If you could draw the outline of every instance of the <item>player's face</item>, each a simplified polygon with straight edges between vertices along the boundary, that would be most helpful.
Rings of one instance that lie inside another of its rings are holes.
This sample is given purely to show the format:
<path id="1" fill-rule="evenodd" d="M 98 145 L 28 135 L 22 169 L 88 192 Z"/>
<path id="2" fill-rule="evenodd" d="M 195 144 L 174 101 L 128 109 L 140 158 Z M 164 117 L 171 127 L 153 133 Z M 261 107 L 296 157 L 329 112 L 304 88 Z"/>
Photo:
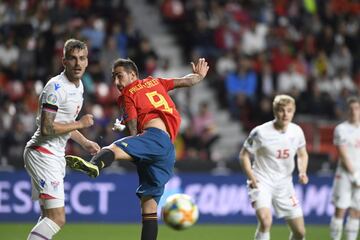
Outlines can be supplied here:
<path id="1" fill-rule="evenodd" d="M 80 80 L 84 73 L 86 68 L 88 65 L 88 50 L 86 49 L 75 49 L 70 52 L 69 52 L 67 57 L 63 59 L 63 63 L 65 70 L 66 75 L 69 80 L 71 81 Z"/>
<path id="2" fill-rule="evenodd" d="M 279 107 L 275 112 L 275 118 L 278 125 L 282 127 L 286 127 L 292 120 L 294 116 L 295 110 L 295 108 L 293 104 L 289 104 L 280 106 Z"/>
<path id="3" fill-rule="evenodd" d="M 350 120 L 353 122 L 359 122 L 360 120 L 360 103 L 356 102 L 352 103 L 351 103 L 349 107 Z"/>
<path id="4" fill-rule="evenodd" d="M 136 77 L 134 73 L 132 71 L 128 72 L 127 72 L 125 68 L 121 66 L 119 66 L 114 69 L 112 74 L 114 83 L 119 91 L 121 92 L 123 88 L 124 88 L 128 85 L 133 82 Z"/>

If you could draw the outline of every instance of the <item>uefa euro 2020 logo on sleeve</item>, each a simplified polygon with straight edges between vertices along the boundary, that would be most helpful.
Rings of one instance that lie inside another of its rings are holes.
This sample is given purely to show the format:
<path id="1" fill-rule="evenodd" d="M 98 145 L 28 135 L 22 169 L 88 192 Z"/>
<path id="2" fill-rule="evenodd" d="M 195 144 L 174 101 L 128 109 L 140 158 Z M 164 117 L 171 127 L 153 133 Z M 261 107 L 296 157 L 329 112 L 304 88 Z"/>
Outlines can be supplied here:
<path id="1" fill-rule="evenodd" d="M 56 104 L 57 100 L 57 96 L 54 94 L 52 93 L 48 95 L 46 99 L 46 102 L 53 105 Z"/>

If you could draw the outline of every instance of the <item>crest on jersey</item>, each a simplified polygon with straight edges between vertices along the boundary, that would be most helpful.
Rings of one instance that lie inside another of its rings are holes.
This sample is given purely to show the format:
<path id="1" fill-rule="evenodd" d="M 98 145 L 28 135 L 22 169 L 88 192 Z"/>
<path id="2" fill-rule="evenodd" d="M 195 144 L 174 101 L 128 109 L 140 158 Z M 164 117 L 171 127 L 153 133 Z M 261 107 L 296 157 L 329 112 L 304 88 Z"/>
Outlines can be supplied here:
<path id="1" fill-rule="evenodd" d="M 51 93 L 51 94 L 48 95 L 46 99 L 46 102 L 50 104 L 55 105 L 57 102 L 57 97 L 56 95 Z"/>
<path id="2" fill-rule="evenodd" d="M 56 92 L 60 87 L 61 87 L 59 83 L 55 83 L 54 86 Z"/>
<path id="3" fill-rule="evenodd" d="M 39 182 L 41 187 L 44 188 L 46 183 L 45 180 L 41 179 L 40 180 Z"/>
<path id="4" fill-rule="evenodd" d="M 58 189 L 58 185 L 59 187 L 60 183 L 59 181 L 51 181 L 51 184 L 54 190 L 57 191 Z"/>

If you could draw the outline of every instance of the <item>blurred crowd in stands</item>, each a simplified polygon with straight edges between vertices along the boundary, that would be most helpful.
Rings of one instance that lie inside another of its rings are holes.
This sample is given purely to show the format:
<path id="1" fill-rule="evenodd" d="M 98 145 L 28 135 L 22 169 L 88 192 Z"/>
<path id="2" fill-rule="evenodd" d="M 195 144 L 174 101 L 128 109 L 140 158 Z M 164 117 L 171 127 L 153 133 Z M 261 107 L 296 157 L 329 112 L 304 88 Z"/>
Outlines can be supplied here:
<path id="1" fill-rule="evenodd" d="M 233 119 L 240 122 L 247 132 L 255 126 L 273 118 L 272 109 L 272 100 L 275 94 L 285 93 L 295 97 L 297 106 L 297 123 L 303 127 L 310 152 L 329 154 L 330 160 L 335 160 L 337 154 L 332 142 L 334 124 L 346 117 L 346 99 L 351 95 L 358 95 L 360 84 L 360 5 L 359 1 L 341 0 L 274 0 L 270 1 L 262 0 L 211 0 L 207 1 L 201 0 L 166 0 L 162 1 L 148 0 L 160 7 L 164 18 L 178 38 L 188 57 L 204 56 L 211 62 L 212 70 L 210 77 L 210 86 L 217 92 L 218 100 L 224 108 L 229 110 Z"/>
<path id="2" fill-rule="evenodd" d="M 288 93 L 297 99 L 297 113 L 315 118 L 339 121 L 344 115 L 345 99 L 350 95 L 359 93 L 360 80 L 359 37 L 359 6 L 349 0 L 270 0 L 146 0 L 147 4 L 160 9 L 164 24 L 168 25 L 184 52 L 184 62 L 204 56 L 210 62 L 211 70 L 207 83 L 217 94 L 221 107 L 230 111 L 233 121 L 238 121 L 247 131 L 258 124 L 272 119 L 271 100 L 276 93 Z M 129 57 L 137 63 L 141 77 L 159 74 L 169 67 L 169 59 L 164 59 L 154 50 L 149 40 L 134 24 L 134 18 L 143 16 L 133 16 L 124 0 L 4 0 L 0 2 L 0 149 L 1 163 L 22 168 L 22 153 L 25 144 L 34 131 L 39 92 L 47 81 L 62 70 L 61 60 L 63 43 L 70 37 L 85 40 L 89 48 L 89 65 L 83 80 L 85 91 L 83 113 L 93 113 L 97 123 L 84 133 L 103 147 L 122 135 L 111 130 L 112 124 L 119 113 L 116 104 L 117 93 L 111 82 L 111 68 L 113 60 L 119 57 Z M 218 139 L 215 120 L 207 102 L 203 102 L 195 114 L 186 109 L 181 109 L 186 124 L 176 142 L 179 159 L 209 159 L 211 147 Z M 86 154 L 75 144 L 69 144 L 68 153 Z"/>

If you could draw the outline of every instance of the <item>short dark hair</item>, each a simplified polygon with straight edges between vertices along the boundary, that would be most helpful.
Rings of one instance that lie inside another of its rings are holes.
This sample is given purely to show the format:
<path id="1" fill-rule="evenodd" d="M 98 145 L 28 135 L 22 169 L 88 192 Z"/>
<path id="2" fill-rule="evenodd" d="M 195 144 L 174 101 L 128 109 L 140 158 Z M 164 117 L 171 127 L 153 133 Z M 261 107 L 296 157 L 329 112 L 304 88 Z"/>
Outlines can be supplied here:
<path id="1" fill-rule="evenodd" d="M 359 103 L 360 105 L 360 98 L 357 96 L 351 96 L 347 98 L 347 105 L 349 106 L 353 103 Z"/>
<path id="2" fill-rule="evenodd" d="M 122 67 L 124 68 L 126 72 L 134 71 L 136 75 L 136 77 L 139 77 L 139 73 L 138 68 L 134 62 L 130 59 L 129 58 L 127 59 L 120 58 L 116 60 L 115 61 L 113 65 L 113 69 L 117 68 L 118 67 Z"/>
<path id="3" fill-rule="evenodd" d="M 65 42 L 63 50 L 63 55 L 65 59 L 67 58 L 69 53 L 73 51 L 75 49 L 79 49 L 84 50 L 82 49 L 87 49 L 87 45 L 83 42 L 79 40 L 75 39 L 69 39 Z"/>

